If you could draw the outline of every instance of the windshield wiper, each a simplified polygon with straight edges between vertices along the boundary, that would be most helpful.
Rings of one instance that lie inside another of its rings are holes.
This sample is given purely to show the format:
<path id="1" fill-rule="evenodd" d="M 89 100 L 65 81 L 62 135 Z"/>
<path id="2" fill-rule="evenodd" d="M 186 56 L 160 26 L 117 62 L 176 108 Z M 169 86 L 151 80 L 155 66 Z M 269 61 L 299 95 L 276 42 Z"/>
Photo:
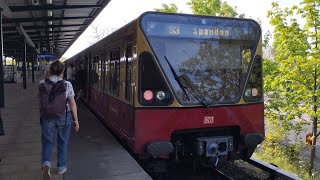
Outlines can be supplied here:
<path id="1" fill-rule="evenodd" d="M 164 57 L 167 62 L 174 77 L 177 82 L 184 93 L 190 102 L 190 99 L 184 87 L 175 71 L 171 64 L 168 60 L 166 56 L 164 56 Z"/>
<path id="2" fill-rule="evenodd" d="M 200 96 L 196 94 L 195 95 L 194 90 L 191 85 L 189 81 L 187 81 L 187 80 L 183 75 L 179 77 L 181 77 L 181 79 L 183 79 L 186 84 L 188 88 L 187 89 L 194 97 L 197 101 L 203 104 L 204 106 L 209 107 L 207 103 L 202 100 L 202 98 L 198 97 Z"/>
<path id="3" fill-rule="evenodd" d="M 200 99 L 194 92 L 193 94 L 193 89 L 191 87 L 190 83 L 182 76 L 178 76 L 175 71 L 171 64 L 168 60 L 166 56 L 164 56 L 166 61 L 167 61 L 168 64 L 172 73 L 173 73 L 175 79 L 178 83 L 180 87 L 181 88 L 188 99 L 190 102 L 190 99 L 186 91 L 186 89 L 191 93 L 196 100 L 205 106 L 209 107 L 208 106 L 208 104 L 201 100 Z M 181 78 L 186 82 L 187 86 L 187 88 L 185 88 L 185 84 L 180 81 L 180 77 Z"/>

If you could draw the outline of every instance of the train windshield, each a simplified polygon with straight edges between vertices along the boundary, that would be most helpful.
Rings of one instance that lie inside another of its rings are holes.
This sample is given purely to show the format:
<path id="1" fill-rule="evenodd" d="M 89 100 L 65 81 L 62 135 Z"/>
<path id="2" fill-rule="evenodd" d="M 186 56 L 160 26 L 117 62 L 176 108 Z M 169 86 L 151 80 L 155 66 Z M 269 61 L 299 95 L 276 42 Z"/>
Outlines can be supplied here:
<path id="1" fill-rule="evenodd" d="M 203 16 L 172 15 L 156 14 L 146 14 L 140 21 L 141 27 L 159 63 L 171 85 L 176 96 L 179 102 L 183 104 L 206 104 L 210 105 L 232 103 L 238 102 L 241 96 L 250 63 L 256 50 L 260 37 L 261 31 L 258 24 L 250 20 L 240 19 L 222 18 Z"/>

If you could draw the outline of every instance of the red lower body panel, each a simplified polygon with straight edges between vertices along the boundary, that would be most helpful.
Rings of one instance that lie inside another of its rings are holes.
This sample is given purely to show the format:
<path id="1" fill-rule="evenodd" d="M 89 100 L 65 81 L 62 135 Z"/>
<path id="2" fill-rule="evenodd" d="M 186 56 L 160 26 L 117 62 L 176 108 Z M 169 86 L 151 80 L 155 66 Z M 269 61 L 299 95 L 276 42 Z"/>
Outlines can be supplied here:
<path id="1" fill-rule="evenodd" d="M 172 133 L 177 130 L 181 130 L 218 127 L 239 126 L 240 128 L 240 135 L 244 135 L 248 133 L 258 133 L 264 136 L 264 115 L 263 110 L 264 108 L 263 103 L 259 104 L 230 106 L 206 108 L 187 108 L 165 109 L 141 109 L 135 110 L 135 141 L 134 152 L 138 154 L 145 154 L 145 146 L 148 142 L 160 140 L 170 141 Z"/>

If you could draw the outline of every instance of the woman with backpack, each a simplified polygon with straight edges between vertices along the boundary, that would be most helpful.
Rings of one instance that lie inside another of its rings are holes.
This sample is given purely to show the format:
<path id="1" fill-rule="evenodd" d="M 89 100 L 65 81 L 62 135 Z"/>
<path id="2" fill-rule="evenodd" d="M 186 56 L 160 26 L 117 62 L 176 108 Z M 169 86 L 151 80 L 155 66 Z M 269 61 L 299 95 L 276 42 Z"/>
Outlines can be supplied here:
<path id="1" fill-rule="evenodd" d="M 42 169 L 42 175 L 44 180 L 47 180 L 51 178 L 50 170 L 51 166 L 51 155 L 52 151 L 55 141 L 55 134 L 57 134 L 57 159 L 58 161 L 57 166 L 58 174 L 64 174 L 66 171 L 67 144 L 70 135 L 71 125 L 74 124 L 74 128 L 76 132 L 79 130 L 79 124 L 77 114 L 77 106 L 74 97 L 75 94 L 71 82 L 63 80 L 64 66 L 60 61 L 55 61 L 51 64 L 48 77 L 44 80 L 41 80 L 39 86 L 40 114 L 40 120 L 42 131 L 42 157 L 41 161 Z"/>

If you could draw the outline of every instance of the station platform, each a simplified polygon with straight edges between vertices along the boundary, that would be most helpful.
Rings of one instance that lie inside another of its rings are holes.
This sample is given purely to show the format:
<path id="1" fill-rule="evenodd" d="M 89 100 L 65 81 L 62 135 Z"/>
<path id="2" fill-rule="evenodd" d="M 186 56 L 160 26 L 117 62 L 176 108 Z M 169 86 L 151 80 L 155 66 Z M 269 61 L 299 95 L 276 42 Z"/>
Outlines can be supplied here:
<path id="1" fill-rule="evenodd" d="M 72 131 L 69 141 L 67 172 L 63 175 L 57 175 L 56 164 L 56 147 L 54 150 L 52 158 L 51 179 L 56 180 L 102 180 L 106 179 L 111 180 L 147 180 L 152 179 L 139 165 L 133 158 L 117 141 L 95 116 L 82 104 L 78 102 L 78 113 L 80 125 L 80 130 L 76 133 Z M 27 89 L 23 89 L 21 79 L 12 84 L 5 84 L 5 108 L 1 110 L 4 125 L 5 135 L 0 137 L 0 157 L 2 160 L 0 163 L 0 180 L 41 180 L 41 167 L 40 163 L 41 157 L 41 129 L 39 119 L 39 111 L 37 95 L 38 91 L 37 86 L 39 81 L 37 79 L 34 84 L 28 77 L 27 84 Z"/>

